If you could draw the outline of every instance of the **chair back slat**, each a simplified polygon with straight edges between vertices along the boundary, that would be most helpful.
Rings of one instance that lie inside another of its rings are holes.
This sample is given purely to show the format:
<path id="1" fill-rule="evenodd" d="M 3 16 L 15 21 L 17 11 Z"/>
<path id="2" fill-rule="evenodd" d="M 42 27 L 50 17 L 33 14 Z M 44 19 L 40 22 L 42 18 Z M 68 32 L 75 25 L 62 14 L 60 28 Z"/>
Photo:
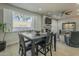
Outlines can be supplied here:
<path id="1" fill-rule="evenodd" d="M 49 33 L 47 33 L 46 42 L 46 44 L 52 43 L 53 32 Z"/>

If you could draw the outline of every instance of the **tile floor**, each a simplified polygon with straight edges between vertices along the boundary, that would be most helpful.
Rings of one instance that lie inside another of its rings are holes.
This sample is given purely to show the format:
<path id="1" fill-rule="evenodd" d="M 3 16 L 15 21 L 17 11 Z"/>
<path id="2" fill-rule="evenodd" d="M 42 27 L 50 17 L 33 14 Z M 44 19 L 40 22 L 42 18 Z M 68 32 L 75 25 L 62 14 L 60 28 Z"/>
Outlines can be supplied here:
<path id="1" fill-rule="evenodd" d="M 60 42 L 57 42 L 57 51 L 55 53 L 52 49 L 53 55 L 54 56 L 79 56 L 79 48 L 76 48 L 68 46 L 64 43 Z M 0 56 L 19 56 L 18 51 L 18 44 L 14 44 L 14 45 L 7 47 L 6 48 L 4 51 L 0 52 Z M 50 55 L 48 52 L 48 57 Z M 41 56 L 42 56 L 42 54 L 38 54 Z"/>

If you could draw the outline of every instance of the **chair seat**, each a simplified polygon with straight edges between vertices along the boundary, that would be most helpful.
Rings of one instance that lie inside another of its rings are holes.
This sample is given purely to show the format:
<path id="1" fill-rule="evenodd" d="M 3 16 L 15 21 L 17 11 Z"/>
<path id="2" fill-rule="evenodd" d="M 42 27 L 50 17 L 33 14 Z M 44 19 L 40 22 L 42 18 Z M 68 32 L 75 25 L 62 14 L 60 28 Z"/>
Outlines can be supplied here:
<path id="1" fill-rule="evenodd" d="M 26 50 L 30 50 L 32 46 L 31 41 L 25 43 L 25 48 Z M 46 43 L 44 42 L 46 41 L 42 41 L 40 42 L 36 42 L 35 45 L 40 45 L 41 46 Z"/>
<path id="2" fill-rule="evenodd" d="M 39 42 L 38 45 L 42 46 L 43 48 L 45 44 L 45 41 L 41 41 L 43 42 Z M 46 44 L 47 45 L 51 44 L 50 43 L 50 42 Z"/>
<path id="3" fill-rule="evenodd" d="M 26 42 L 25 44 L 25 48 L 26 50 L 30 50 L 32 46 L 31 42 Z"/>
<path id="4" fill-rule="evenodd" d="M 41 42 L 36 43 L 41 46 L 43 46 L 45 43 L 45 41 L 41 41 Z"/>

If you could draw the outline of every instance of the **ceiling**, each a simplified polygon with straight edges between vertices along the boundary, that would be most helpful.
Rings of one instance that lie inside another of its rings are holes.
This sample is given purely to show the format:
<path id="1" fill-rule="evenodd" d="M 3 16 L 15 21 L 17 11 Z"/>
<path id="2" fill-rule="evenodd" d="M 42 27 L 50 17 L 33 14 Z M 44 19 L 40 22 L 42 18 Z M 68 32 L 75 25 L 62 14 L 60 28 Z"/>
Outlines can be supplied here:
<path id="1" fill-rule="evenodd" d="M 10 3 L 11 5 L 22 8 L 27 10 L 41 14 L 47 15 L 50 14 L 54 14 L 59 13 L 65 11 L 71 10 L 72 11 L 72 15 L 78 15 L 76 13 L 79 13 L 79 11 L 77 12 L 77 10 L 79 7 L 78 8 L 79 5 L 75 4 L 77 3 Z"/>

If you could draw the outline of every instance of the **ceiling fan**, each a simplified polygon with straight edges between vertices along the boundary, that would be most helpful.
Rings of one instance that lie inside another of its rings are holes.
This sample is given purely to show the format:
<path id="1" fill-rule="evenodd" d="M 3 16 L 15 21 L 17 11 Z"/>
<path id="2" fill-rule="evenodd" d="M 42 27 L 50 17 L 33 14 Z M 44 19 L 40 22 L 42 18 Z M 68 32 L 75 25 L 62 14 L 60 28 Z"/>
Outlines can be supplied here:
<path id="1" fill-rule="evenodd" d="M 68 10 L 66 11 L 62 11 L 58 17 L 56 14 L 56 17 L 52 17 L 56 19 L 61 19 L 68 18 L 66 17 L 72 14 L 72 10 Z"/>
<path id="2" fill-rule="evenodd" d="M 62 16 L 63 14 L 66 15 L 71 15 L 72 11 L 73 10 L 70 10 L 66 11 L 62 11 Z"/>

